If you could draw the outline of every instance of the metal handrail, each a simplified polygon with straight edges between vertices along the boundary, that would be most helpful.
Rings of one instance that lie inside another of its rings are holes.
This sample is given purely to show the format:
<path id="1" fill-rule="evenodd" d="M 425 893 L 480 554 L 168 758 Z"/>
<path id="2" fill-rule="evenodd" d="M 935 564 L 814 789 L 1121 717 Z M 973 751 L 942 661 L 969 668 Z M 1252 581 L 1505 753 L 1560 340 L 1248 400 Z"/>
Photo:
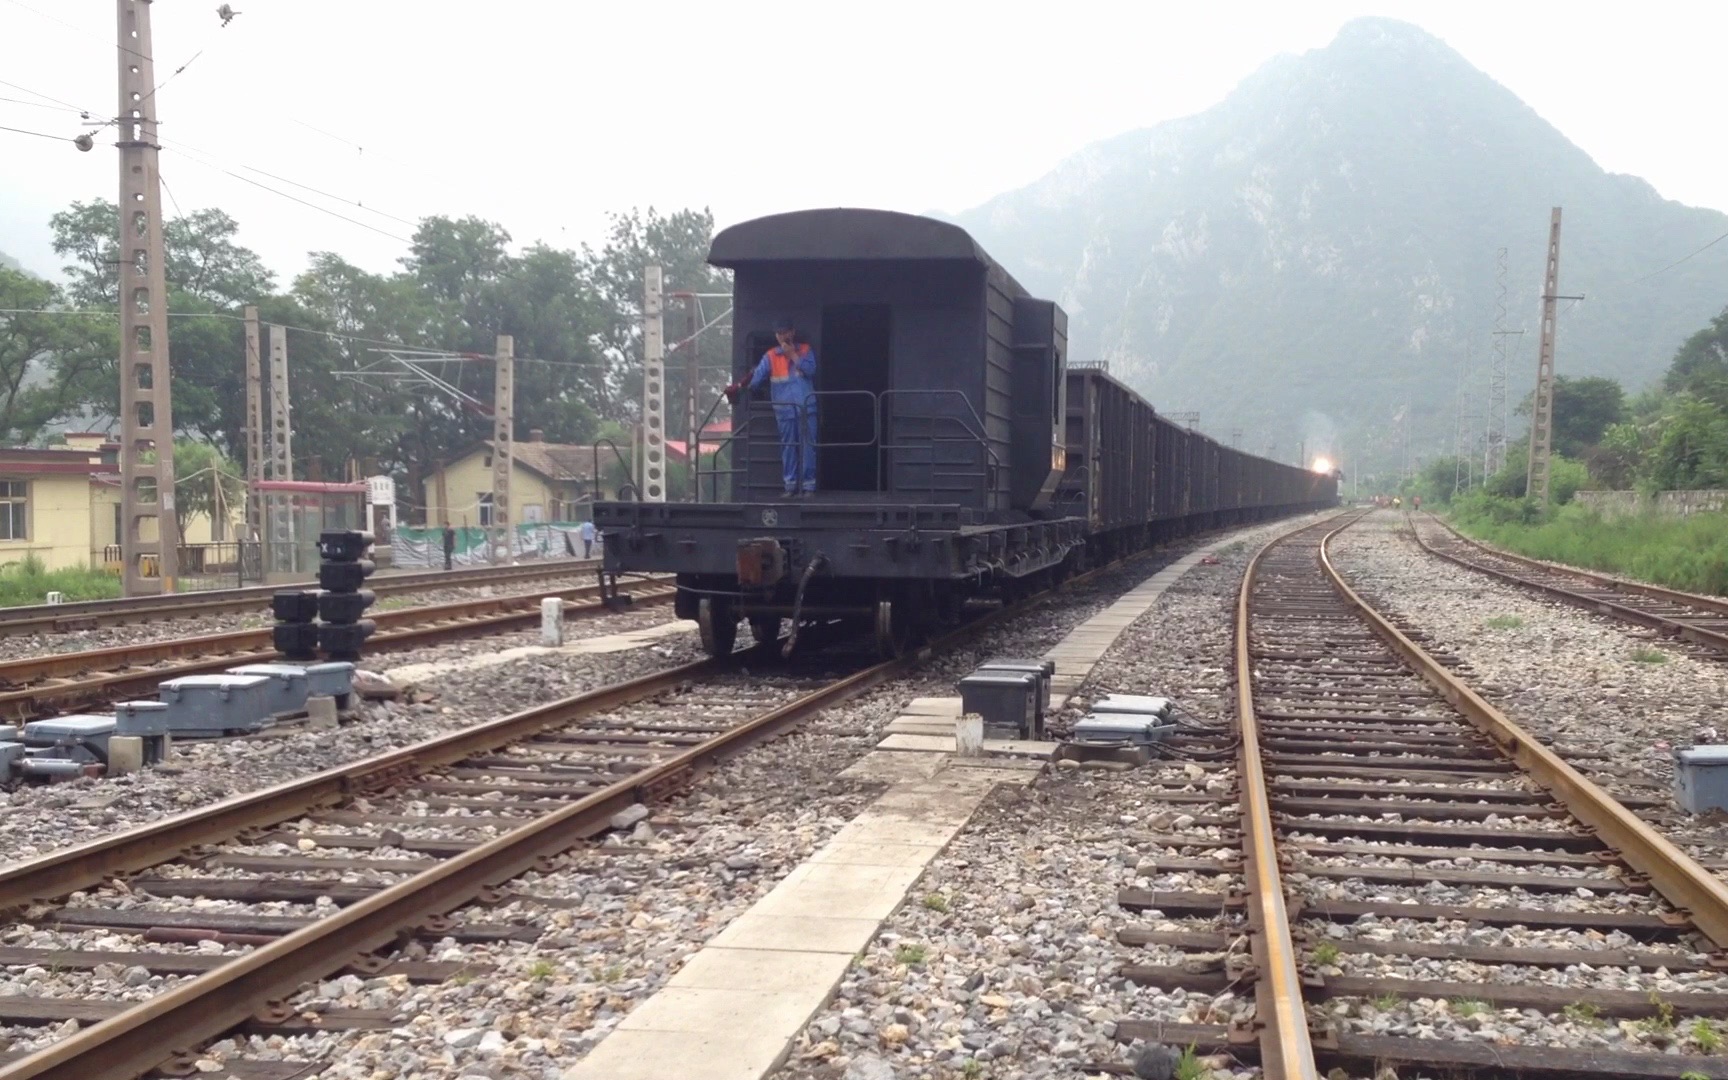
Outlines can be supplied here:
<path id="1" fill-rule="evenodd" d="M 631 467 L 611 438 L 596 438 L 590 446 L 596 466 L 593 481 L 595 485 L 595 497 L 598 498 L 602 492 L 602 482 L 598 466 L 598 456 L 602 445 L 610 450 L 628 477 L 632 472 Z M 634 484 L 630 479 L 620 486 L 618 494 L 620 501 L 624 500 L 627 491 L 632 501 L 636 500 L 637 492 Z"/>

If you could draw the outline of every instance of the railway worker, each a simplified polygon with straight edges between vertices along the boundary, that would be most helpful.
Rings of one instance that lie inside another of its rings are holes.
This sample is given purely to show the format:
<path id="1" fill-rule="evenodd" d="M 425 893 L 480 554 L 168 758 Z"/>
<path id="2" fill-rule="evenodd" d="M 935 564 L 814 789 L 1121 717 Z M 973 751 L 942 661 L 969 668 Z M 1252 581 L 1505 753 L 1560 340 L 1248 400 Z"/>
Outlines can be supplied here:
<path id="1" fill-rule="evenodd" d="M 590 519 L 582 522 L 579 531 L 584 549 L 583 558 L 587 559 L 592 557 L 592 548 L 596 533 L 594 522 Z"/>
<path id="2" fill-rule="evenodd" d="M 447 522 L 443 529 L 442 540 L 444 559 L 444 568 L 448 571 L 453 568 L 453 556 L 456 544 L 456 535 L 454 530 Z"/>
<path id="3" fill-rule="evenodd" d="M 817 357 L 809 344 L 796 341 L 795 326 L 790 318 L 776 320 L 774 328 L 778 344 L 763 355 L 747 380 L 740 380 L 725 389 L 728 400 L 733 402 L 744 387 L 754 390 L 767 380 L 770 384 L 781 446 L 784 491 L 783 499 L 812 494 L 816 489 L 817 416 L 812 380 L 816 370 Z"/>

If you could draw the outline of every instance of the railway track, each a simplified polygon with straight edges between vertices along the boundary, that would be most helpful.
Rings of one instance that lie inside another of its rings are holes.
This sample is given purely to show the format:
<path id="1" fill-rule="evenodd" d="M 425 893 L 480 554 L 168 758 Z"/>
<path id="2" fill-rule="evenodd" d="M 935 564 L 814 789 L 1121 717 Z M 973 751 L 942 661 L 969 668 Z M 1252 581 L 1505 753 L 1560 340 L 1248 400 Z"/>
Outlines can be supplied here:
<path id="1" fill-rule="evenodd" d="M 158 682 L 186 675 L 219 672 L 238 665 L 277 659 L 270 626 L 260 628 L 77 652 L 49 654 L 0 662 L 0 723 L 17 722 L 142 696 L 150 699 Z M 368 613 L 379 629 L 365 644 L 368 654 L 418 647 L 485 634 L 514 631 L 539 626 L 541 598 L 554 595 L 567 600 L 566 618 L 605 614 L 597 584 L 539 593 L 471 600 Z M 669 603 L 674 591 L 670 583 L 649 578 L 630 590 L 633 605 Z"/>
<path id="2" fill-rule="evenodd" d="M 1119 939 L 1169 962 L 1128 965 L 1120 975 L 1147 988 L 1239 999 L 1206 1024 L 1123 1019 L 1116 1038 L 1202 1046 L 1258 1060 L 1267 1078 L 1365 1077 L 1728 1078 L 1728 1061 L 1708 1053 L 1722 1045 L 1728 998 L 1721 947 L 1728 942 L 1728 887 L 1669 843 L 1657 829 L 1669 803 L 1662 791 L 1616 799 L 1521 730 L 1462 681 L 1452 658 L 1434 656 L 1350 591 L 1331 564 L 1324 542 L 1346 524 L 1323 523 L 1270 544 L 1247 569 L 1236 613 L 1237 723 L 1233 730 L 1195 731 L 1172 742 L 1191 772 L 1157 782 L 1190 789 L 1201 774 L 1208 790 L 1164 796 L 1186 807 L 1202 837 L 1164 836 L 1156 869 L 1212 883 L 1183 890 L 1124 889 L 1117 896 L 1123 909 L 1157 915 L 1121 930 Z M 1239 846 L 1239 860 L 1219 861 L 1220 846 Z"/>
<path id="3" fill-rule="evenodd" d="M 1728 600 L 1697 595 L 1574 569 L 1566 569 L 1483 545 L 1462 535 L 1429 513 L 1411 518 L 1416 543 L 1432 555 L 1506 582 L 1598 613 L 1657 630 L 1665 635 L 1690 642 L 1719 654 L 1728 654 Z"/>
<path id="4" fill-rule="evenodd" d="M 0 994 L 0 1030 L 33 1031 L 45 1045 L 0 1056 L 0 1080 L 130 1080 L 153 1070 L 252 1080 L 292 1080 L 315 1071 L 315 1064 L 246 1058 L 225 1063 L 220 1073 L 198 1068 L 198 1048 L 229 1033 L 277 1034 L 393 1028 L 400 1020 L 387 1010 L 333 1009 L 305 1015 L 284 1004 L 306 983 L 344 972 L 427 983 L 453 978 L 460 965 L 395 957 L 393 949 L 414 939 L 480 942 L 537 937 L 539 931 L 486 911 L 513 902 L 533 904 L 533 885 L 516 879 L 558 869 L 560 855 L 607 828 L 614 814 L 675 792 L 727 757 L 790 729 L 816 713 L 903 674 L 929 653 L 958 646 L 1024 608 L 1020 604 L 980 616 L 913 655 L 815 680 L 796 666 L 743 672 L 731 661 L 705 660 L 556 702 L 0 870 L 0 911 L 10 914 L 11 928 L 0 922 L 0 942 L 16 939 L 18 926 L 49 928 L 68 936 L 56 948 L 0 947 L 0 966 L 109 974 L 86 981 L 90 993 L 72 999 Z M 132 1001 L 113 976 L 137 969 L 149 973 L 151 994 Z"/>
<path id="5" fill-rule="evenodd" d="M 177 593 L 168 595 L 0 608 L 0 637 L 40 633 L 62 633 L 173 618 L 196 617 L 225 612 L 268 610 L 274 592 L 298 585 L 272 585 Z M 436 589 L 515 585 L 591 572 L 598 568 L 600 560 L 550 560 L 517 565 L 401 574 L 387 574 L 370 579 L 366 586 L 381 598 Z"/>

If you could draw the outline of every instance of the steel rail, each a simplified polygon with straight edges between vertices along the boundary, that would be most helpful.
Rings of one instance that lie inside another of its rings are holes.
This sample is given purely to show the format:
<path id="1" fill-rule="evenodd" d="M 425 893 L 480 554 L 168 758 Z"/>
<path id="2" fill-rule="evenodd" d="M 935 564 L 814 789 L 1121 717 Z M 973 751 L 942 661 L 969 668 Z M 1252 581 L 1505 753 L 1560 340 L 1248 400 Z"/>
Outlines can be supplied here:
<path id="1" fill-rule="evenodd" d="M 593 794 L 541 817 L 167 991 L 0 1068 L 0 1080 L 133 1080 L 186 1048 L 220 1036 L 303 986 L 401 938 L 401 931 L 485 897 L 493 887 L 535 868 L 603 829 L 613 813 L 691 780 L 698 772 L 911 669 L 938 651 L 954 648 L 1027 608 L 1025 602 L 991 612 L 902 657 L 880 663 L 740 725 Z M 576 696 L 134 829 L 0 869 L 0 911 L 60 896 L 163 862 L 252 828 L 274 824 L 504 745 L 592 713 L 623 705 L 727 669 L 745 654 L 726 660 L 705 660 Z M 1069 585 L 1121 564 L 1117 562 L 1068 580 Z M 1045 598 L 1062 584 L 1027 599 Z"/>
<path id="2" fill-rule="evenodd" d="M 219 671 L 241 664 L 279 660 L 269 627 L 104 649 L 41 655 L 1 663 L 0 688 L 0 718 L 28 719 L 55 708 L 84 707 L 115 700 L 129 694 L 149 693 L 160 680 Z M 380 612 L 370 616 L 382 630 L 366 641 L 367 652 L 390 652 L 478 634 L 505 632 L 539 625 L 541 617 L 539 604 L 544 595 L 582 602 L 599 593 L 600 587 L 592 584 L 546 594 L 536 593 Z M 669 602 L 675 593 L 672 585 L 649 581 L 646 588 L 631 593 L 633 603 L 645 606 Z M 608 610 L 597 600 L 565 608 L 566 618 L 603 614 Z M 170 662 L 185 657 L 202 657 L 179 663 Z"/>
<path id="3" fill-rule="evenodd" d="M 267 608 L 273 595 L 280 590 L 317 586 L 311 582 L 186 592 L 157 596 L 69 602 L 55 605 L 39 604 L 0 609 L 0 637 L 48 631 L 52 632 L 157 619 L 203 615 L 225 611 Z M 531 581 L 593 571 L 599 566 L 599 560 L 560 560 L 541 563 L 405 574 L 391 574 L 370 578 L 366 586 L 380 597 L 443 588 L 467 588 Z"/>
<path id="4" fill-rule="evenodd" d="M 1327 535 L 1320 545 L 1320 564 L 1337 592 L 1413 669 L 1538 784 L 1558 797 L 1565 808 L 1619 854 L 1632 869 L 1646 877 L 1659 894 L 1688 918 L 1719 949 L 1728 948 L 1728 887 L 1610 795 L 1546 747 L 1439 663 L 1352 590 L 1331 559 L 1329 544 L 1350 522 Z"/>
<path id="5" fill-rule="evenodd" d="M 772 711 L 396 885 L 30 1055 L 0 1069 L 0 1080 L 131 1080 L 188 1046 L 217 1037 L 253 1016 L 259 1008 L 399 938 L 402 929 L 470 903 L 490 888 L 536 867 L 602 829 L 611 815 L 817 713 L 911 668 L 933 649 L 956 646 L 1021 608 L 1000 608 L 908 656 L 880 663 Z M 117 836 L 97 840 L 0 871 L 0 910 L 92 887 L 109 877 L 146 868 L 252 827 L 273 824 L 500 746 L 594 712 L 627 704 L 727 668 L 729 661 L 705 660 L 527 711 L 378 757 L 229 800 Z"/>
<path id="6" fill-rule="evenodd" d="M 1268 542 L 1254 555 L 1244 573 L 1236 607 L 1235 628 L 1236 726 L 1244 880 L 1247 885 L 1251 951 L 1259 974 L 1255 983 L 1256 1021 L 1263 1073 L 1270 1080 L 1319 1080 L 1281 873 L 1254 700 L 1250 618 L 1254 585 L 1263 555 L 1273 547 L 1308 530 L 1299 530 Z"/>
<path id="7" fill-rule="evenodd" d="M 1596 612 L 1647 627 L 1723 652 L 1728 652 L 1728 634 L 1694 625 L 1684 620 L 1643 610 L 1471 560 L 1436 547 L 1423 538 L 1412 521 L 1412 532 L 1419 546 L 1429 553 L 1452 563 Z M 1433 518 L 1435 522 L 1464 544 L 1495 558 L 1503 559 L 1545 573 L 1578 577 L 1611 591 L 1645 596 L 1669 603 L 1696 608 L 1715 614 L 1728 614 L 1728 602 L 1651 585 L 1602 576 L 1575 568 L 1556 566 L 1488 546 L 1458 533 L 1445 523 Z"/>

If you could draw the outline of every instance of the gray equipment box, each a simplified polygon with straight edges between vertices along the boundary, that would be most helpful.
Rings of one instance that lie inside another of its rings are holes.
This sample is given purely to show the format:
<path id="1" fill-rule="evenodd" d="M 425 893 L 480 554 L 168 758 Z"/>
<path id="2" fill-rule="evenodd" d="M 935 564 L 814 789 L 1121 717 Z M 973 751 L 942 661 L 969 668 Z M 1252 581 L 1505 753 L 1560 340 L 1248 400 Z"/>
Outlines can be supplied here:
<path id="1" fill-rule="evenodd" d="M 306 665 L 267 663 L 240 666 L 229 670 L 230 675 L 262 676 L 271 680 L 270 698 L 272 714 L 289 714 L 304 711 L 308 697 L 325 696 L 335 698 L 340 706 L 345 706 L 352 693 L 353 664 L 346 662 L 326 662 Z"/>
<path id="2" fill-rule="evenodd" d="M 1091 712 L 1097 714 L 1136 714 L 1155 717 L 1160 719 L 1167 718 L 1174 704 L 1168 698 L 1152 696 L 1117 694 L 1108 694 L 1091 705 Z"/>
<path id="3" fill-rule="evenodd" d="M 126 736 L 157 737 L 167 734 L 171 708 L 161 701 L 132 701 L 119 703 L 115 706 L 116 712 L 116 725 L 115 734 Z"/>
<path id="4" fill-rule="evenodd" d="M 1041 733 L 1039 722 L 1039 678 L 1028 672 L 1001 671 L 989 673 L 976 673 L 963 678 L 959 683 L 963 712 L 982 715 L 987 736 L 1002 738 L 1037 739 Z"/>
<path id="5" fill-rule="evenodd" d="M 172 735 L 184 737 L 215 737 L 234 732 L 254 733 L 270 723 L 272 681 L 264 675 L 189 675 L 159 683 L 159 699 L 170 707 L 168 729 Z"/>
<path id="6" fill-rule="evenodd" d="M 28 746 L 43 747 L 67 747 L 87 745 L 97 746 L 105 757 L 107 740 L 116 733 L 116 717 L 110 716 L 79 714 L 29 722 L 24 728 L 24 741 Z"/>
<path id="7" fill-rule="evenodd" d="M 1691 813 L 1728 809 L 1728 745 L 1681 748 L 1674 751 L 1675 764 L 1674 795 L 1676 802 L 1685 810 Z"/>
<path id="8" fill-rule="evenodd" d="M 1071 741 L 1089 744 L 1114 744 L 1147 745 L 1164 741 L 1175 728 L 1175 724 L 1162 724 L 1156 715 L 1134 712 L 1089 713 L 1075 724 Z"/>
<path id="9" fill-rule="evenodd" d="M 976 672 L 985 673 L 1004 671 L 1011 672 L 1024 672 L 1036 675 L 1040 682 L 1039 713 L 1040 721 L 1048 713 L 1051 701 L 1051 682 L 1055 669 L 1055 662 L 1050 660 L 994 659 L 980 665 Z"/>

